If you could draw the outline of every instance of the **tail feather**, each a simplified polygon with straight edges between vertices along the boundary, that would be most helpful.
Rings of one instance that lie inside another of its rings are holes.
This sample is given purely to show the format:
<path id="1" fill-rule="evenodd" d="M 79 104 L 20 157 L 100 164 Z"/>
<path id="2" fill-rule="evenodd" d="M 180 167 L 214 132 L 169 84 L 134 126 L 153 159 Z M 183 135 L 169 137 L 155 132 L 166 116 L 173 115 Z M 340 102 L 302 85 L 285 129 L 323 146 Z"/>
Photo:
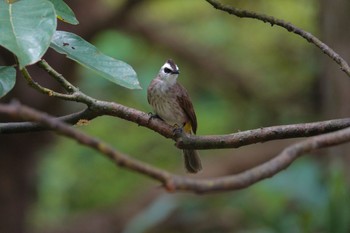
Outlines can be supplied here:
<path id="1" fill-rule="evenodd" d="M 195 150 L 183 150 L 185 165 L 186 170 L 190 173 L 196 173 L 202 170 L 201 159 L 200 161 L 199 153 Z"/>

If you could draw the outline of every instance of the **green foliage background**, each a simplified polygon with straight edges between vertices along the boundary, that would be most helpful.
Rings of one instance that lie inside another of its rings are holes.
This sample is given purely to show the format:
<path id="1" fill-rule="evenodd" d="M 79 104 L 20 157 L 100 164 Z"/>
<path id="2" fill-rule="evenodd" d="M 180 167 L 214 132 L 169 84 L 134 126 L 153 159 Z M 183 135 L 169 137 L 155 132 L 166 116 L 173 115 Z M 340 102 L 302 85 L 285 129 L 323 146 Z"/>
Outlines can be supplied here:
<path id="1" fill-rule="evenodd" d="M 170 30 L 176 39 L 210 48 L 231 64 L 232 68 L 255 79 L 249 81 L 255 98 L 247 100 L 234 93 L 223 92 L 222 88 L 225 84 L 218 81 L 216 86 L 209 86 L 202 82 L 195 67 L 188 65 L 161 46 L 149 44 L 140 37 L 128 35 L 118 31 L 103 31 L 91 42 L 104 53 L 131 64 L 138 74 L 142 90 L 131 91 L 117 86 L 105 80 L 94 78 L 95 74 L 81 68 L 79 88 L 96 98 L 118 102 L 147 112 L 151 111 L 146 98 L 146 90 L 150 81 L 167 58 L 173 58 L 181 68 L 180 82 L 184 84 L 191 94 L 198 117 L 200 135 L 228 133 L 246 129 L 286 123 L 304 122 L 319 119 L 313 108 L 313 89 L 319 65 L 317 57 L 322 55 L 312 45 L 283 29 L 264 24 L 255 20 L 239 19 L 217 11 L 204 1 L 169 0 L 165 1 L 151 1 L 139 9 L 136 14 L 145 21 L 161 23 L 164 27 L 158 30 Z M 245 190 L 206 196 L 197 196 L 186 194 L 168 194 L 175 207 L 165 211 L 164 216 L 170 216 L 174 209 L 186 221 L 197 226 L 216 215 L 212 228 L 199 227 L 197 232 L 349 232 L 349 207 L 348 188 L 342 174 L 337 167 L 326 171 L 312 159 L 302 158 L 281 174 Z M 110 208 L 138 196 L 145 190 L 158 188 L 155 182 L 117 167 L 112 163 L 94 152 L 64 138 L 59 138 L 56 143 L 41 152 L 43 158 L 38 175 L 40 181 L 39 198 L 30 220 L 38 228 L 62 222 L 71 216 L 96 208 Z M 173 142 L 137 125 L 114 118 L 100 117 L 80 129 L 108 142 L 123 152 L 171 171 L 183 173 L 180 152 L 173 147 Z M 285 19 L 317 35 L 317 23 L 318 1 L 293 0 L 235 1 L 236 6 L 254 10 Z M 201 151 L 205 170 L 210 168 L 209 158 L 233 151 Z M 154 225 L 159 224 L 164 218 L 142 213 L 130 222 L 129 228 L 146 216 L 154 216 Z M 148 232 L 158 232 L 156 227 L 148 226 L 140 232 L 152 229 Z M 113 1 L 105 1 L 111 7 L 120 7 Z M 218 78 L 214 74 L 210 74 L 213 80 Z"/>

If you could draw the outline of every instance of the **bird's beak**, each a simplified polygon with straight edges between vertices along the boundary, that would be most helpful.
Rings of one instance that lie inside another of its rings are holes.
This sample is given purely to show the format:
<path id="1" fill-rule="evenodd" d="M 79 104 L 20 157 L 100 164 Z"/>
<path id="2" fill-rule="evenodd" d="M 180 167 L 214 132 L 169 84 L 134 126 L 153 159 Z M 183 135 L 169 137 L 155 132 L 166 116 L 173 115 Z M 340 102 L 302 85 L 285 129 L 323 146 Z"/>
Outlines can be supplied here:
<path id="1" fill-rule="evenodd" d="M 176 70 L 171 73 L 173 74 L 179 74 L 181 72 L 178 70 Z"/>

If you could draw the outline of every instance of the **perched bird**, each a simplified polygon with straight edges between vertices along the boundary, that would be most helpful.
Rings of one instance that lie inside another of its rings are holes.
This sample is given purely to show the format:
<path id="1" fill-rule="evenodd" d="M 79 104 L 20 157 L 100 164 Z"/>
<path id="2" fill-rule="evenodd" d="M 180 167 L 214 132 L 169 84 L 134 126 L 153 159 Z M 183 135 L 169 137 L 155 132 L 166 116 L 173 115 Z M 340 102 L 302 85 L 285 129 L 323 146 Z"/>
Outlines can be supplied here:
<path id="1" fill-rule="evenodd" d="M 182 128 L 183 131 L 188 134 L 195 134 L 197 129 L 197 121 L 195 112 L 190 98 L 185 88 L 176 81 L 180 72 L 178 66 L 170 58 L 161 68 L 158 74 L 151 82 L 148 88 L 147 93 L 148 101 L 157 115 L 168 124 L 178 128 Z M 186 170 L 190 173 L 196 173 L 202 169 L 202 167 L 198 152 L 196 150 L 184 149 L 183 151 Z"/>

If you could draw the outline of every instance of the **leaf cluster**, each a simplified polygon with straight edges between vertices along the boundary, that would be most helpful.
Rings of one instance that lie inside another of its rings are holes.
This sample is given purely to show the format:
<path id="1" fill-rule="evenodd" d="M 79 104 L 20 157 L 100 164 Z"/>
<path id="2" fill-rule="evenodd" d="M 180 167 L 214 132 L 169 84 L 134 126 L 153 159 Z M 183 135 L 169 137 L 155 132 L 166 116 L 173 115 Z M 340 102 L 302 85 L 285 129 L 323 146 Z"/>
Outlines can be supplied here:
<path id="1" fill-rule="evenodd" d="M 103 54 L 97 48 L 74 33 L 57 30 L 57 19 L 70 24 L 76 25 L 78 22 L 73 12 L 65 2 L 60 0 L 27 0 L 11 1 L 0 1 L 0 45 L 14 54 L 18 62 L 19 69 L 23 70 L 27 66 L 34 64 L 40 61 L 49 48 L 53 49 L 57 52 L 65 55 L 69 58 L 86 67 L 100 76 L 119 85 L 132 89 L 139 89 L 140 87 L 136 73 L 131 66 L 124 62 Z M 16 72 L 14 66 L 18 65 L 13 63 L 13 66 L 0 66 L 0 98 L 4 96 L 14 87 L 16 80 Z"/>

